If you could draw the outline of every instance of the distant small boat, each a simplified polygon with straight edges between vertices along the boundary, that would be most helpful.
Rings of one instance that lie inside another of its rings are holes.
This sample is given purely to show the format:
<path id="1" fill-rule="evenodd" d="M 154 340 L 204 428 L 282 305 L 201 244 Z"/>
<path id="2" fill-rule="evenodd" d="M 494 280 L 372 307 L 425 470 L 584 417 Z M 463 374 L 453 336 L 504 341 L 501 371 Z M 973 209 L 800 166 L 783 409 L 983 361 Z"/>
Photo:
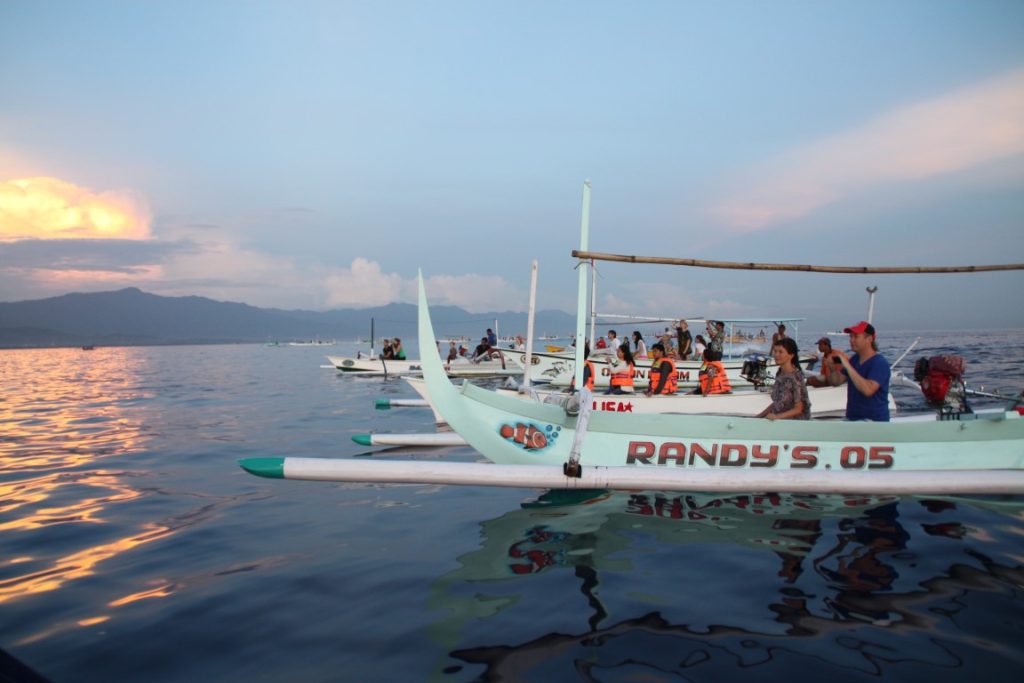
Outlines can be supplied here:
<path id="1" fill-rule="evenodd" d="M 95 349 L 96 348 L 92 345 L 84 345 L 80 348 L 83 350 L 90 351 Z"/>
<path id="2" fill-rule="evenodd" d="M 288 342 L 290 346 L 334 346 L 337 342 L 334 340 L 327 341 L 316 339 L 318 340 Z"/>

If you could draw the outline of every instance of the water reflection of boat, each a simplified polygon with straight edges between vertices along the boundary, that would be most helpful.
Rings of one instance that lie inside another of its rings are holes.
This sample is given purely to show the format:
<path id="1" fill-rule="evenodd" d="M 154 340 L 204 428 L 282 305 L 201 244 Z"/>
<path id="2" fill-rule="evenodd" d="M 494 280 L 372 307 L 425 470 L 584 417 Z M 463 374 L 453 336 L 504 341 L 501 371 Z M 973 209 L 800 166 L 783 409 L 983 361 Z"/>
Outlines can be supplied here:
<path id="1" fill-rule="evenodd" d="M 740 671 L 756 665 L 758 680 L 780 679 L 800 663 L 815 665 L 816 678 L 895 674 L 902 663 L 925 664 L 958 672 L 957 661 L 1013 646 L 1013 634 L 1002 635 L 1004 643 L 964 643 L 956 620 L 986 618 L 991 599 L 1024 580 L 1024 570 L 1014 558 L 990 558 L 970 548 L 970 519 L 998 501 L 835 496 L 728 496 L 589 492 L 584 500 L 563 506 L 551 502 L 577 492 L 554 492 L 481 525 L 481 547 L 458 558 L 459 568 L 435 582 L 431 606 L 445 613 L 432 630 L 461 664 L 480 666 L 476 680 L 498 680 L 571 679 L 585 663 L 589 680 L 653 679 L 658 680 L 732 680 Z M 553 603 L 564 613 L 557 630 L 539 634 L 529 629 L 534 610 L 550 611 Z M 1005 526 L 1007 536 L 1015 533 L 1024 503 L 1019 497 L 1005 504 L 1016 520 Z M 703 553 L 702 545 L 728 543 L 730 553 Z M 551 575 L 571 570 L 572 591 Z M 646 582 L 644 577 L 668 573 L 678 580 Z M 487 623 L 501 612 L 504 632 Z M 956 642 L 959 653 L 953 657 L 944 641 Z M 873 644 L 898 639 L 898 649 Z M 907 529 L 921 523 L 912 543 Z M 699 623 L 708 614 L 716 621 Z"/>

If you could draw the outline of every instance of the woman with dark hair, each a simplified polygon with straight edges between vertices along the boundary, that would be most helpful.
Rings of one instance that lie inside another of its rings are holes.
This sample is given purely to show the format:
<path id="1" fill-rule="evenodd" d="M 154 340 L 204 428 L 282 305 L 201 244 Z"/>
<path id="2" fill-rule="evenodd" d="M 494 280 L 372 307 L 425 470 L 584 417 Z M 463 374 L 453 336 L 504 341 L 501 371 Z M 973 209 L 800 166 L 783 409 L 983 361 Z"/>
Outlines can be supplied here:
<path id="1" fill-rule="evenodd" d="M 636 329 L 632 334 L 635 350 L 635 358 L 643 359 L 647 358 L 647 348 L 641 333 Z"/>
<path id="2" fill-rule="evenodd" d="M 798 346 L 792 338 L 785 337 L 776 341 L 772 347 L 772 356 L 779 368 L 771 391 L 772 403 L 757 416 L 773 420 L 782 419 L 810 419 L 810 402 L 804 376 L 798 361 Z"/>
<path id="3" fill-rule="evenodd" d="M 635 373 L 634 358 L 627 344 L 621 344 L 616 353 L 616 359 L 610 361 L 611 372 L 609 389 L 604 393 L 613 394 L 634 393 L 633 377 Z"/>

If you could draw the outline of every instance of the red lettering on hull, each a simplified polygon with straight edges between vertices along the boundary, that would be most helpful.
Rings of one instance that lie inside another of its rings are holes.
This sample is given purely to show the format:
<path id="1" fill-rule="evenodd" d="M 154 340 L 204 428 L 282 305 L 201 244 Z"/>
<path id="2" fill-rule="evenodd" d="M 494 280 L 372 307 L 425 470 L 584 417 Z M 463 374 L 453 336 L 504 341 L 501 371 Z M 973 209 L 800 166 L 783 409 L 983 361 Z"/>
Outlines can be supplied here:
<path id="1" fill-rule="evenodd" d="M 809 445 L 780 446 L 776 444 L 756 444 L 750 445 L 733 443 L 664 441 L 659 444 L 649 441 L 630 441 L 627 448 L 626 465 L 635 463 L 697 467 L 728 467 L 773 468 L 779 465 L 781 450 L 788 450 L 790 454 L 788 469 L 811 469 L 819 467 L 822 459 L 819 446 Z M 893 467 L 896 455 L 894 446 L 871 446 L 847 445 L 840 448 L 839 465 L 844 469 L 888 469 Z"/>

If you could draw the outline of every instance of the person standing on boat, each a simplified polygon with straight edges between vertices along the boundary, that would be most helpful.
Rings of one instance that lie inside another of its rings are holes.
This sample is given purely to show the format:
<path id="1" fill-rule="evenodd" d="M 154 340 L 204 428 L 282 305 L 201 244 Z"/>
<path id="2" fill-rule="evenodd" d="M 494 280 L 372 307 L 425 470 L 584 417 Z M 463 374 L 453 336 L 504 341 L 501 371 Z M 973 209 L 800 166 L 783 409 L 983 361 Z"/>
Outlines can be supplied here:
<path id="1" fill-rule="evenodd" d="M 486 333 L 486 341 L 490 347 L 497 347 L 497 339 L 496 335 L 491 328 L 487 328 Z"/>
<path id="2" fill-rule="evenodd" d="M 707 343 L 703 336 L 698 334 L 694 341 L 693 354 L 695 359 L 701 359 L 707 346 Z"/>
<path id="3" fill-rule="evenodd" d="M 633 393 L 634 389 L 633 379 L 635 372 L 635 366 L 633 356 L 627 344 L 621 344 L 616 353 L 617 357 L 609 362 L 612 373 L 610 377 L 610 385 L 605 394 L 614 394 Z"/>
<path id="4" fill-rule="evenodd" d="M 397 360 L 406 360 L 406 355 L 403 347 L 399 338 L 395 338 L 392 345 L 393 357 Z"/>
<path id="5" fill-rule="evenodd" d="M 724 343 L 724 322 L 720 321 L 708 321 L 707 326 L 707 330 L 711 340 L 707 343 L 707 347 L 719 353 L 723 353 Z"/>
<path id="6" fill-rule="evenodd" d="M 639 359 L 646 359 L 648 356 L 646 345 L 641 333 L 636 329 L 632 334 L 635 349 L 636 349 L 634 356 Z"/>
<path id="7" fill-rule="evenodd" d="M 785 324 L 781 323 L 777 323 L 777 331 L 773 334 L 772 339 L 772 343 L 773 349 L 777 342 L 783 339 L 787 338 L 786 329 Z"/>
<path id="8" fill-rule="evenodd" d="M 834 358 L 838 358 L 842 368 L 841 372 L 848 378 L 846 420 L 890 421 L 888 398 L 891 369 L 888 360 L 877 351 L 876 334 L 875 328 L 868 322 L 862 321 L 855 325 L 844 329 L 849 335 L 850 347 L 854 353 L 849 357 L 841 351 L 834 351 Z"/>
<path id="9" fill-rule="evenodd" d="M 786 419 L 809 420 L 811 415 L 810 402 L 804 376 L 798 362 L 798 348 L 794 340 L 786 337 L 775 343 L 772 348 L 772 356 L 779 369 L 771 390 L 772 403 L 760 413 L 757 417 L 773 420 Z"/>
<path id="10" fill-rule="evenodd" d="M 676 323 L 677 349 L 677 355 L 680 360 L 688 360 L 692 350 L 692 336 L 688 329 L 688 324 L 686 320 L 681 319 Z"/>
<path id="11" fill-rule="evenodd" d="M 841 366 L 837 360 L 836 352 L 832 349 L 831 342 L 827 337 L 821 337 L 817 343 L 820 354 L 821 365 L 819 374 L 807 378 L 807 385 L 813 387 L 821 387 L 838 386 L 847 380 L 841 371 Z"/>
<path id="12" fill-rule="evenodd" d="M 617 332 L 614 330 L 609 330 L 608 335 L 608 346 L 613 356 L 620 346 L 622 342 L 617 336 Z"/>
<path id="13" fill-rule="evenodd" d="M 645 395 L 669 395 L 677 393 L 678 381 L 675 363 L 667 357 L 664 345 L 659 342 L 652 345 L 651 350 L 652 363 L 649 373 L 649 385 Z"/>
<path id="14" fill-rule="evenodd" d="M 449 341 L 449 349 L 446 364 L 450 366 L 451 362 L 453 362 L 458 356 L 458 350 L 454 341 Z"/>

